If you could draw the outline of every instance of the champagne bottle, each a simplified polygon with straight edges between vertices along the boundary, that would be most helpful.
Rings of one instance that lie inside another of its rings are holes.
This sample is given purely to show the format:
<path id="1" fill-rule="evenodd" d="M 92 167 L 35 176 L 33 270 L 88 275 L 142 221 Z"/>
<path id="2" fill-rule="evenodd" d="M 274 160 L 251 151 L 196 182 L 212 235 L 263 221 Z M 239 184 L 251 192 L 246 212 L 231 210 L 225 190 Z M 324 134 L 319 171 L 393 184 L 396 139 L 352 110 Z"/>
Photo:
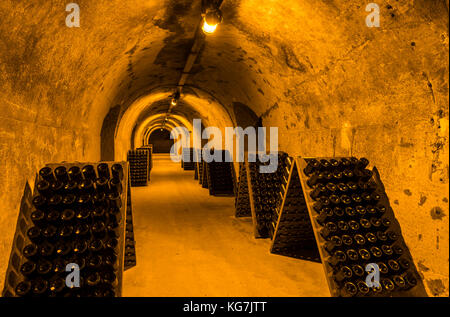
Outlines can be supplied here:
<path id="1" fill-rule="evenodd" d="M 92 182 L 94 182 L 97 177 L 95 170 L 95 169 L 92 165 L 88 164 L 89 165 L 85 165 L 82 169 L 81 172 L 85 180 L 89 180 Z"/>
<path id="2" fill-rule="evenodd" d="M 340 236 L 332 236 L 329 241 L 325 242 L 324 247 L 328 252 L 328 253 L 332 254 L 333 252 L 333 251 L 342 246 L 342 240 L 338 237 Z"/>
<path id="3" fill-rule="evenodd" d="M 37 227 L 36 226 L 29 228 L 27 231 L 27 235 L 31 242 L 38 244 L 42 242 L 41 230 Z"/>
<path id="4" fill-rule="evenodd" d="M 41 233 L 43 238 L 45 238 L 47 242 L 54 243 L 57 239 L 57 227 L 54 227 L 56 226 L 50 224 L 43 229 Z"/>
<path id="5" fill-rule="evenodd" d="M 33 275 L 36 274 L 36 270 L 37 266 L 35 262 L 30 261 L 26 261 L 21 265 L 19 270 L 22 275 L 29 278 L 32 278 Z"/>
<path id="6" fill-rule="evenodd" d="M 346 252 L 346 256 L 349 261 L 358 261 L 359 257 L 358 252 L 356 250 L 352 249 L 348 249 Z"/>
<path id="7" fill-rule="evenodd" d="M 52 262 L 51 262 L 47 260 L 42 260 L 38 262 L 36 270 L 39 275 L 43 278 L 48 278 L 51 274 L 53 271 L 53 267 Z"/>
<path id="8" fill-rule="evenodd" d="M 340 282 L 346 279 L 350 279 L 352 277 L 353 273 L 351 269 L 347 266 L 342 266 L 339 271 L 336 273 L 335 277 L 336 281 Z"/>
<path id="9" fill-rule="evenodd" d="M 54 182 L 56 179 L 53 173 L 53 170 L 49 167 L 45 167 L 41 169 L 40 168 L 39 173 L 38 173 L 41 179 L 46 181 L 50 183 Z"/>
<path id="10" fill-rule="evenodd" d="M 333 210 L 333 215 L 337 217 L 343 217 L 344 215 L 344 210 L 340 207 L 334 207 Z"/>
<path id="11" fill-rule="evenodd" d="M 27 297 L 31 296 L 32 292 L 32 285 L 30 281 L 22 281 L 18 283 L 15 289 L 15 292 L 18 297 Z"/>
<path id="12" fill-rule="evenodd" d="M 349 235 L 344 234 L 341 238 L 343 245 L 347 246 L 351 246 L 353 244 L 353 240 L 351 236 Z"/>
<path id="13" fill-rule="evenodd" d="M 55 168 L 54 173 L 57 180 L 62 183 L 67 183 L 69 180 L 68 172 L 64 166 L 57 166 L 59 167 Z"/>
<path id="14" fill-rule="evenodd" d="M 74 182 L 79 183 L 82 179 L 81 169 L 77 166 L 73 166 L 68 170 L 68 174 L 69 180 L 70 180 Z"/>
<path id="15" fill-rule="evenodd" d="M 117 164 L 113 164 L 111 168 L 111 171 L 113 178 L 119 180 L 121 182 L 123 179 L 123 168 L 121 164 L 115 163 Z"/>
<path id="16" fill-rule="evenodd" d="M 400 270 L 400 266 L 397 261 L 390 259 L 387 263 L 390 270 L 394 272 L 398 272 Z"/>
<path id="17" fill-rule="evenodd" d="M 354 283 L 350 282 L 346 282 L 341 290 L 340 296 L 345 297 L 351 297 L 355 296 L 358 292 L 358 288 L 357 287 Z"/>
<path id="18" fill-rule="evenodd" d="M 371 256 L 369 251 L 366 249 L 359 249 L 359 255 L 362 260 L 366 261 L 370 260 Z"/>
<path id="19" fill-rule="evenodd" d="M 109 178 L 110 180 L 110 174 L 109 167 L 107 163 L 101 163 L 97 166 L 97 170 L 99 178 L 104 178 L 108 180 Z"/>
<path id="20" fill-rule="evenodd" d="M 369 232 L 367 233 L 366 233 L 365 237 L 368 242 L 374 244 L 377 242 L 377 238 L 375 234 L 373 232 Z"/>
<path id="21" fill-rule="evenodd" d="M 345 253 L 339 250 L 338 250 L 332 256 L 328 258 L 328 262 L 331 266 L 335 267 L 341 263 L 343 263 L 346 261 L 347 257 Z"/>
<path id="22" fill-rule="evenodd" d="M 323 238 L 324 236 L 325 240 L 327 238 L 332 234 L 334 234 L 337 230 L 337 226 L 336 224 L 332 222 L 328 222 L 321 230 L 320 232 Z"/>
<path id="23" fill-rule="evenodd" d="M 387 278 L 383 278 L 385 279 L 381 279 L 381 285 L 382 285 L 384 290 L 388 292 L 392 292 L 395 288 L 395 286 L 391 279 Z"/>
<path id="24" fill-rule="evenodd" d="M 22 253 L 28 260 L 32 260 L 37 258 L 38 256 L 39 249 L 37 245 L 33 243 L 27 245 L 23 248 Z"/>
<path id="25" fill-rule="evenodd" d="M 320 163 L 315 159 L 310 159 L 309 161 L 308 159 L 307 166 L 304 168 L 304 172 L 306 176 L 309 176 L 320 167 Z"/>
<path id="26" fill-rule="evenodd" d="M 60 277 L 58 277 L 53 279 L 52 279 L 49 284 L 49 289 L 51 293 L 50 297 L 58 297 L 62 295 L 64 291 L 66 286 L 66 282 L 64 278 Z"/>
<path id="27" fill-rule="evenodd" d="M 352 271 L 354 276 L 360 278 L 364 276 L 365 275 L 365 271 L 363 267 L 361 265 L 355 264 L 353 265 L 352 266 Z"/>
<path id="28" fill-rule="evenodd" d="M 50 184 L 49 182 L 45 180 L 42 180 L 37 183 L 36 187 L 39 194 L 40 195 L 45 197 L 49 197 L 52 193 L 51 189 Z"/>
<path id="29" fill-rule="evenodd" d="M 366 283 L 365 282 L 360 280 L 360 281 L 357 282 L 357 285 L 359 293 L 363 296 L 367 295 L 368 294 L 370 290 Z"/>
<path id="30" fill-rule="evenodd" d="M 42 279 L 39 278 L 32 281 L 32 290 L 33 296 L 41 297 L 45 297 L 48 290 L 48 283 L 46 280 Z"/>

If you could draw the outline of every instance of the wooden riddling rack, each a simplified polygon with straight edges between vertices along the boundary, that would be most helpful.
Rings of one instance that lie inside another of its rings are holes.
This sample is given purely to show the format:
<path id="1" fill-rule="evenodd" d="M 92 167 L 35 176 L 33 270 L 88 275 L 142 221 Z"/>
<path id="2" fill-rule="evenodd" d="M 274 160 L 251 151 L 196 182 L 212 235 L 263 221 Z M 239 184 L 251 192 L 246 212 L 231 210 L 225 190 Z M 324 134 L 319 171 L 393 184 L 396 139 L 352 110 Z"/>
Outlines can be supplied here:
<path id="1" fill-rule="evenodd" d="M 2 294 L 5 297 L 12 297 L 17 296 L 15 290 L 16 286 L 22 281 L 28 280 L 20 271 L 21 266 L 29 260 L 24 255 L 23 250 L 32 243 L 27 233 L 35 225 L 31 219 L 33 212 L 37 210 L 33 201 L 38 196 L 37 185 L 41 178 L 37 174 L 33 192 L 27 182 L 25 188 L 24 194 L 22 198 L 8 266 L 6 273 L 4 287 Z M 128 166 L 127 162 L 105 162 L 95 163 L 91 162 L 81 163 L 79 162 L 69 163 L 63 162 L 45 165 L 53 170 L 57 167 L 62 166 L 68 170 L 74 166 L 81 168 L 87 165 L 92 165 L 97 171 L 97 166 L 101 163 L 107 163 L 111 173 L 111 166 L 114 164 L 121 164 L 123 172 L 123 180 L 120 182 L 122 190 L 120 197 L 121 204 L 119 209 L 119 213 L 115 216 L 118 225 L 113 231 L 118 241 L 118 243 L 115 248 L 116 259 L 114 272 L 117 278 L 114 282 L 113 293 L 109 293 L 110 296 L 120 297 L 122 293 L 122 284 L 124 265 L 125 233 L 125 229 L 126 209 L 131 200 L 129 196 L 130 192 L 126 190 L 128 187 Z M 76 291 L 63 288 L 61 294 L 65 293 L 65 296 L 93 296 L 93 293 L 86 293 L 85 269 L 80 264 L 80 272 L 82 284 Z M 70 252 L 67 256 L 60 255 L 56 258 L 52 255 L 57 253 L 55 249 L 49 259 L 54 261 L 58 259 L 68 263 L 74 260 Z M 41 281 L 51 281 L 58 273 L 54 271 L 56 267 L 54 264 L 48 274 L 39 279 Z M 51 248 L 55 247 L 61 239 L 56 237 L 57 241 L 49 240 L 40 235 L 41 241 Z M 88 254 L 95 255 L 95 251 L 88 251 L 77 256 L 78 261 L 85 258 Z M 39 208 L 47 217 L 50 212 L 48 207 L 45 205 Z M 41 255 L 34 255 L 33 259 L 39 263 L 43 259 Z M 81 210 L 77 205 L 73 205 L 72 208 L 76 213 Z M 32 296 L 51 296 L 48 290 L 45 293 Z M 88 239 L 92 239 L 93 234 L 90 230 L 88 233 Z M 58 210 L 61 204 L 60 203 L 51 208 Z M 72 235 L 72 240 L 66 240 L 70 243 L 74 240 Z M 69 273 L 62 272 L 64 277 Z M 63 188 L 57 192 L 65 192 Z M 108 235 L 113 234 L 110 230 Z M 107 219 L 111 218 L 108 214 Z"/>
<path id="2" fill-rule="evenodd" d="M 236 211 L 235 214 L 236 217 L 251 217 L 252 215 L 251 211 L 249 193 L 247 179 L 247 175 L 244 161 L 239 164 L 239 177 L 236 183 L 235 208 Z"/>
<path id="3" fill-rule="evenodd" d="M 206 183 L 209 190 L 210 195 L 219 196 L 235 196 L 235 180 L 233 162 L 226 162 L 225 159 L 227 152 L 226 150 L 213 150 L 220 153 L 222 158 L 222 162 L 211 161 L 213 162 L 208 163 L 204 160 L 202 165 L 204 166 L 202 179 L 203 178 L 202 184 Z"/>
<path id="4" fill-rule="evenodd" d="M 295 161 L 290 157 L 286 157 L 285 162 L 280 162 L 281 170 L 281 184 L 280 198 L 275 209 L 276 213 L 276 226 L 274 234 L 272 235 L 271 252 L 277 254 L 311 261 L 320 262 L 320 257 L 317 246 L 307 208 Z"/>
<path id="5" fill-rule="evenodd" d="M 131 189 L 130 182 L 128 182 L 127 191 L 127 195 L 128 195 L 126 212 L 125 231 L 125 238 L 124 261 L 124 270 L 127 270 L 135 266 L 136 266 L 136 249 L 135 247 L 136 243 L 134 235 L 134 231 L 132 211 L 131 194 Z"/>
<path id="6" fill-rule="evenodd" d="M 280 191 L 281 193 L 282 166 L 284 166 L 284 162 L 287 157 L 287 153 L 278 152 L 278 166 L 276 171 L 272 173 L 260 173 L 260 167 L 269 163 L 261 163 L 258 159 L 252 159 L 250 163 L 246 152 L 244 165 L 240 170 L 240 179 L 243 179 L 243 171 L 245 170 L 246 184 L 247 182 L 247 191 L 250 204 L 250 208 L 253 224 L 253 229 L 255 238 L 272 238 L 275 230 L 278 218 L 276 208 L 281 202 Z M 240 191 L 245 196 L 245 189 L 239 180 L 238 196 Z M 239 199 L 236 208 L 241 208 Z M 244 205 L 242 208 L 246 208 Z"/>
<path id="7" fill-rule="evenodd" d="M 369 163 L 366 159 L 344 158 L 295 158 L 293 165 L 299 179 L 307 207 L 305 211 L 309 216 L 320 257 L 329 287 L 332 296 L 384 297 L 400 296 L 427 296 L 424 287 L 402 235 L 399 223 L 395 217 L 379 175 L 365 168 Z M 381 288 L 369 287 L 364 283 L 367 275 L 365 270 L 368 263 L 376 263 L 380 268 Z M 321 165 L 315 169 L 307 162 L 334 162 L 328 167 Z M 351 277 L 346 267 L 353 270 Z M 325 191 L 321 184 L 327 184 Z M 346 161 L 346 168 L 341 164 Z M 295 174 L 293 170 L 290 181 Z M 341 257 L 343 251 L 346 255 Z"/>
<path id="8" fill-rule="evenodd" d="M 182 151 L 182 158 L 181 156 L 182 168 L 185 170 L 194 170 L 195 168 L 195 163 L 193 159 L 194 155 L 194 149 L 192 148 L 183 148 Z"/>
<path id="9" fill-rule="evenodd" d="M 130 178 L 132 187 L 142 186 L 146 186 L 148 183 L 149 173 L 148 169 L 149 165 L 149 150 L 142 150 L 136 149 L 138 150 L 129 150 L 127 156 L 127 160 L 130 165 Z"/>
<path id="10" fill-rule="evenodd" d="M 152 171 L 153 163 L 152 159 L 153 155 L 153 149 L 152 145 L 145 145 L 141 147 L 136 150 L 144 150 L 148 151 L 148 155 L 149 157 L 148 162 L 148 166 L 147 171 L 148 181 L 150 181 L 151 169 Z"/>

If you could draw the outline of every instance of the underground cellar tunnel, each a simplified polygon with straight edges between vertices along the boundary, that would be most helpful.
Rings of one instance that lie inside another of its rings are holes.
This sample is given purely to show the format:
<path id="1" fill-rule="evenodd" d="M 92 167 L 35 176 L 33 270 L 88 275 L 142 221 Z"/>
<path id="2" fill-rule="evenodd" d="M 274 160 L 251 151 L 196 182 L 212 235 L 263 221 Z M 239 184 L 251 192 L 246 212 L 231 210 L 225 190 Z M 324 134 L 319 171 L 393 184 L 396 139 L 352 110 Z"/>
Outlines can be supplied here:
<path id="1" fill-rule="evenodd" d="M 21 282 L 24 296 L 80 295 L 85 296 L 280 296 L 284 297 L 373 296 L 449 296 L 449 135 L 448 0 L 376 1 L 312 0 L 146 0 L 50 1 L 0 1 L 0 197 L 2 204 L 0 223 L 0 284 L 4 296 L 18 296 L 17 287 Z M 205 162 L 211 152 L 221 158 L 239 148 L 226 146 L 227 127 L 253 131 L 266 127 L 266 136 L 258 135 L 253 139 L 278 153 L 275 173 L 260 173 L 265 163 L 250 161 L 252 137 L 244 137 L 245 162 Z M 55 272 L 57 259 L 82 261 L 83 256 L 87 265 L 80 267 L 82 287 L 54 289 L 57 274 L 45 273 L 45 263 Z M 93 269 L 89 263 L 99 258 L 105 267 L 105 255 L 99 256 L 90 242 L 98 242 L 118 258 L 111 266 L 116 276 L 110 293 L 105 269 Z M 46 218 L 54 208 L 63 217 L 53 224 L 59 235 L 62 227 L 74 229 L 73 234 L 53 242 L 44 235 L 50 222 L 35 219 L 41 211 Z M 90 196 L 89 235 L 79 238 L 75 232 L 86 196 Z M 54 255 L 26 257 L 22 249 L 28 245 L 56 245 Z M 113 208 L 117 219 L 116 248 L 110 233 L 95 235 L 98 225 L 112 222 Z M 381 273 L 380 289 L 366 284 L 366 268 L 372 262 Z M 52 207 L 49 198 L 59 195 L 69 202 L 68 193 L 76 196 L 67 209 L 62 202 Z M 72 191 L 42 189 L 60 181 L 66 189 L 71 180 L 76 183 Z M 169 131 L 186 131 L 188 136 L 182 145 L 182 134 L 169 139 Z M 70 208 L 77 216 L 66 223 L 62 220 Z M 168 154 L 174 142 L 177 147 L 178 160 Z M 351 260 L 347 250 L 356 250 L 358 260 Z M 32 226 L 40 232 L 34 240 L 29 233 Z M 71 246 L 66 259 L 61 245 Z M 79 178 L 74 173 L 73 165 L 82 168 Z M 102 188 L 101 175 L 111 178 Z M 32 198 L 46 197 L 42 206 Z M 78 251 L 85 241 L 89 246 L 85 252 Z M 359 229 L 353 230 L 350 223 L 356 219 Z M 108 189 L 102 201 L 100 188 Z M 347 248 L 343 236 L 352 238 Z M 347 207 L 343 195 L 352 198 Z M 346 207 L 362 212 L 346 213 Z M 341 217 L 334 207 L 345 210 Z"/>

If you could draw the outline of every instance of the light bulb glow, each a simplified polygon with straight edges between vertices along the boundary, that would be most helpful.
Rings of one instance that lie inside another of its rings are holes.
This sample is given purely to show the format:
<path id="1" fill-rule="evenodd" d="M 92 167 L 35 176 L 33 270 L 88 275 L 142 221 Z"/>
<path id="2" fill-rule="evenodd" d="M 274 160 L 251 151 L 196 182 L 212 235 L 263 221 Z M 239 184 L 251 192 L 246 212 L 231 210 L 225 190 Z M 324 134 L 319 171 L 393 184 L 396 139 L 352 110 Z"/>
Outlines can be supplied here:
<path id="1" fill-rule="evenodd" d="M 172 107 L 173 106 L 176 106 L 177 104 L 177 99 L 175 98 L 173 98 L 171 102 Z"/>
<path id="2" fill-rule="evenodd" d="M 202 29 L 205 33 L 210 34 L 214 33 L 218 25 L 218 24 L 213 25 L 209 25 L 206 21 L 205 19 L 202 27 Z"/>

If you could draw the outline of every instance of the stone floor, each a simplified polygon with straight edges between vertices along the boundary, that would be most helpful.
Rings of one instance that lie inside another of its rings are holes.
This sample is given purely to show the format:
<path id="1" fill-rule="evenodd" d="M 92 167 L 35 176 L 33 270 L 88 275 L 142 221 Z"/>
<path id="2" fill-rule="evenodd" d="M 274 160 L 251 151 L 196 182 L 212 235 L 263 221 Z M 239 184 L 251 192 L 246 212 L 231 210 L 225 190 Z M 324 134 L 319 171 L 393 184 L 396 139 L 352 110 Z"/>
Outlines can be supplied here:
<path id="1" fill-rule="evenodd" d="M 132 188 L 132 198 L 137 257 L 137 266 L 124 273 L 123 288 L 123 296 L 281 296 L 330 296 L 321 264 L 275 255 L 269 253 L 270 239 L 253 239 L 252 232 L 251 219 L 234 218 L 234 197 L 213 197 L 194 180 L 193 171 L 183 171 L 178 163 L 173 163 L 167 155 L 155 155 L 151 181 L 147 187 Z"/>

